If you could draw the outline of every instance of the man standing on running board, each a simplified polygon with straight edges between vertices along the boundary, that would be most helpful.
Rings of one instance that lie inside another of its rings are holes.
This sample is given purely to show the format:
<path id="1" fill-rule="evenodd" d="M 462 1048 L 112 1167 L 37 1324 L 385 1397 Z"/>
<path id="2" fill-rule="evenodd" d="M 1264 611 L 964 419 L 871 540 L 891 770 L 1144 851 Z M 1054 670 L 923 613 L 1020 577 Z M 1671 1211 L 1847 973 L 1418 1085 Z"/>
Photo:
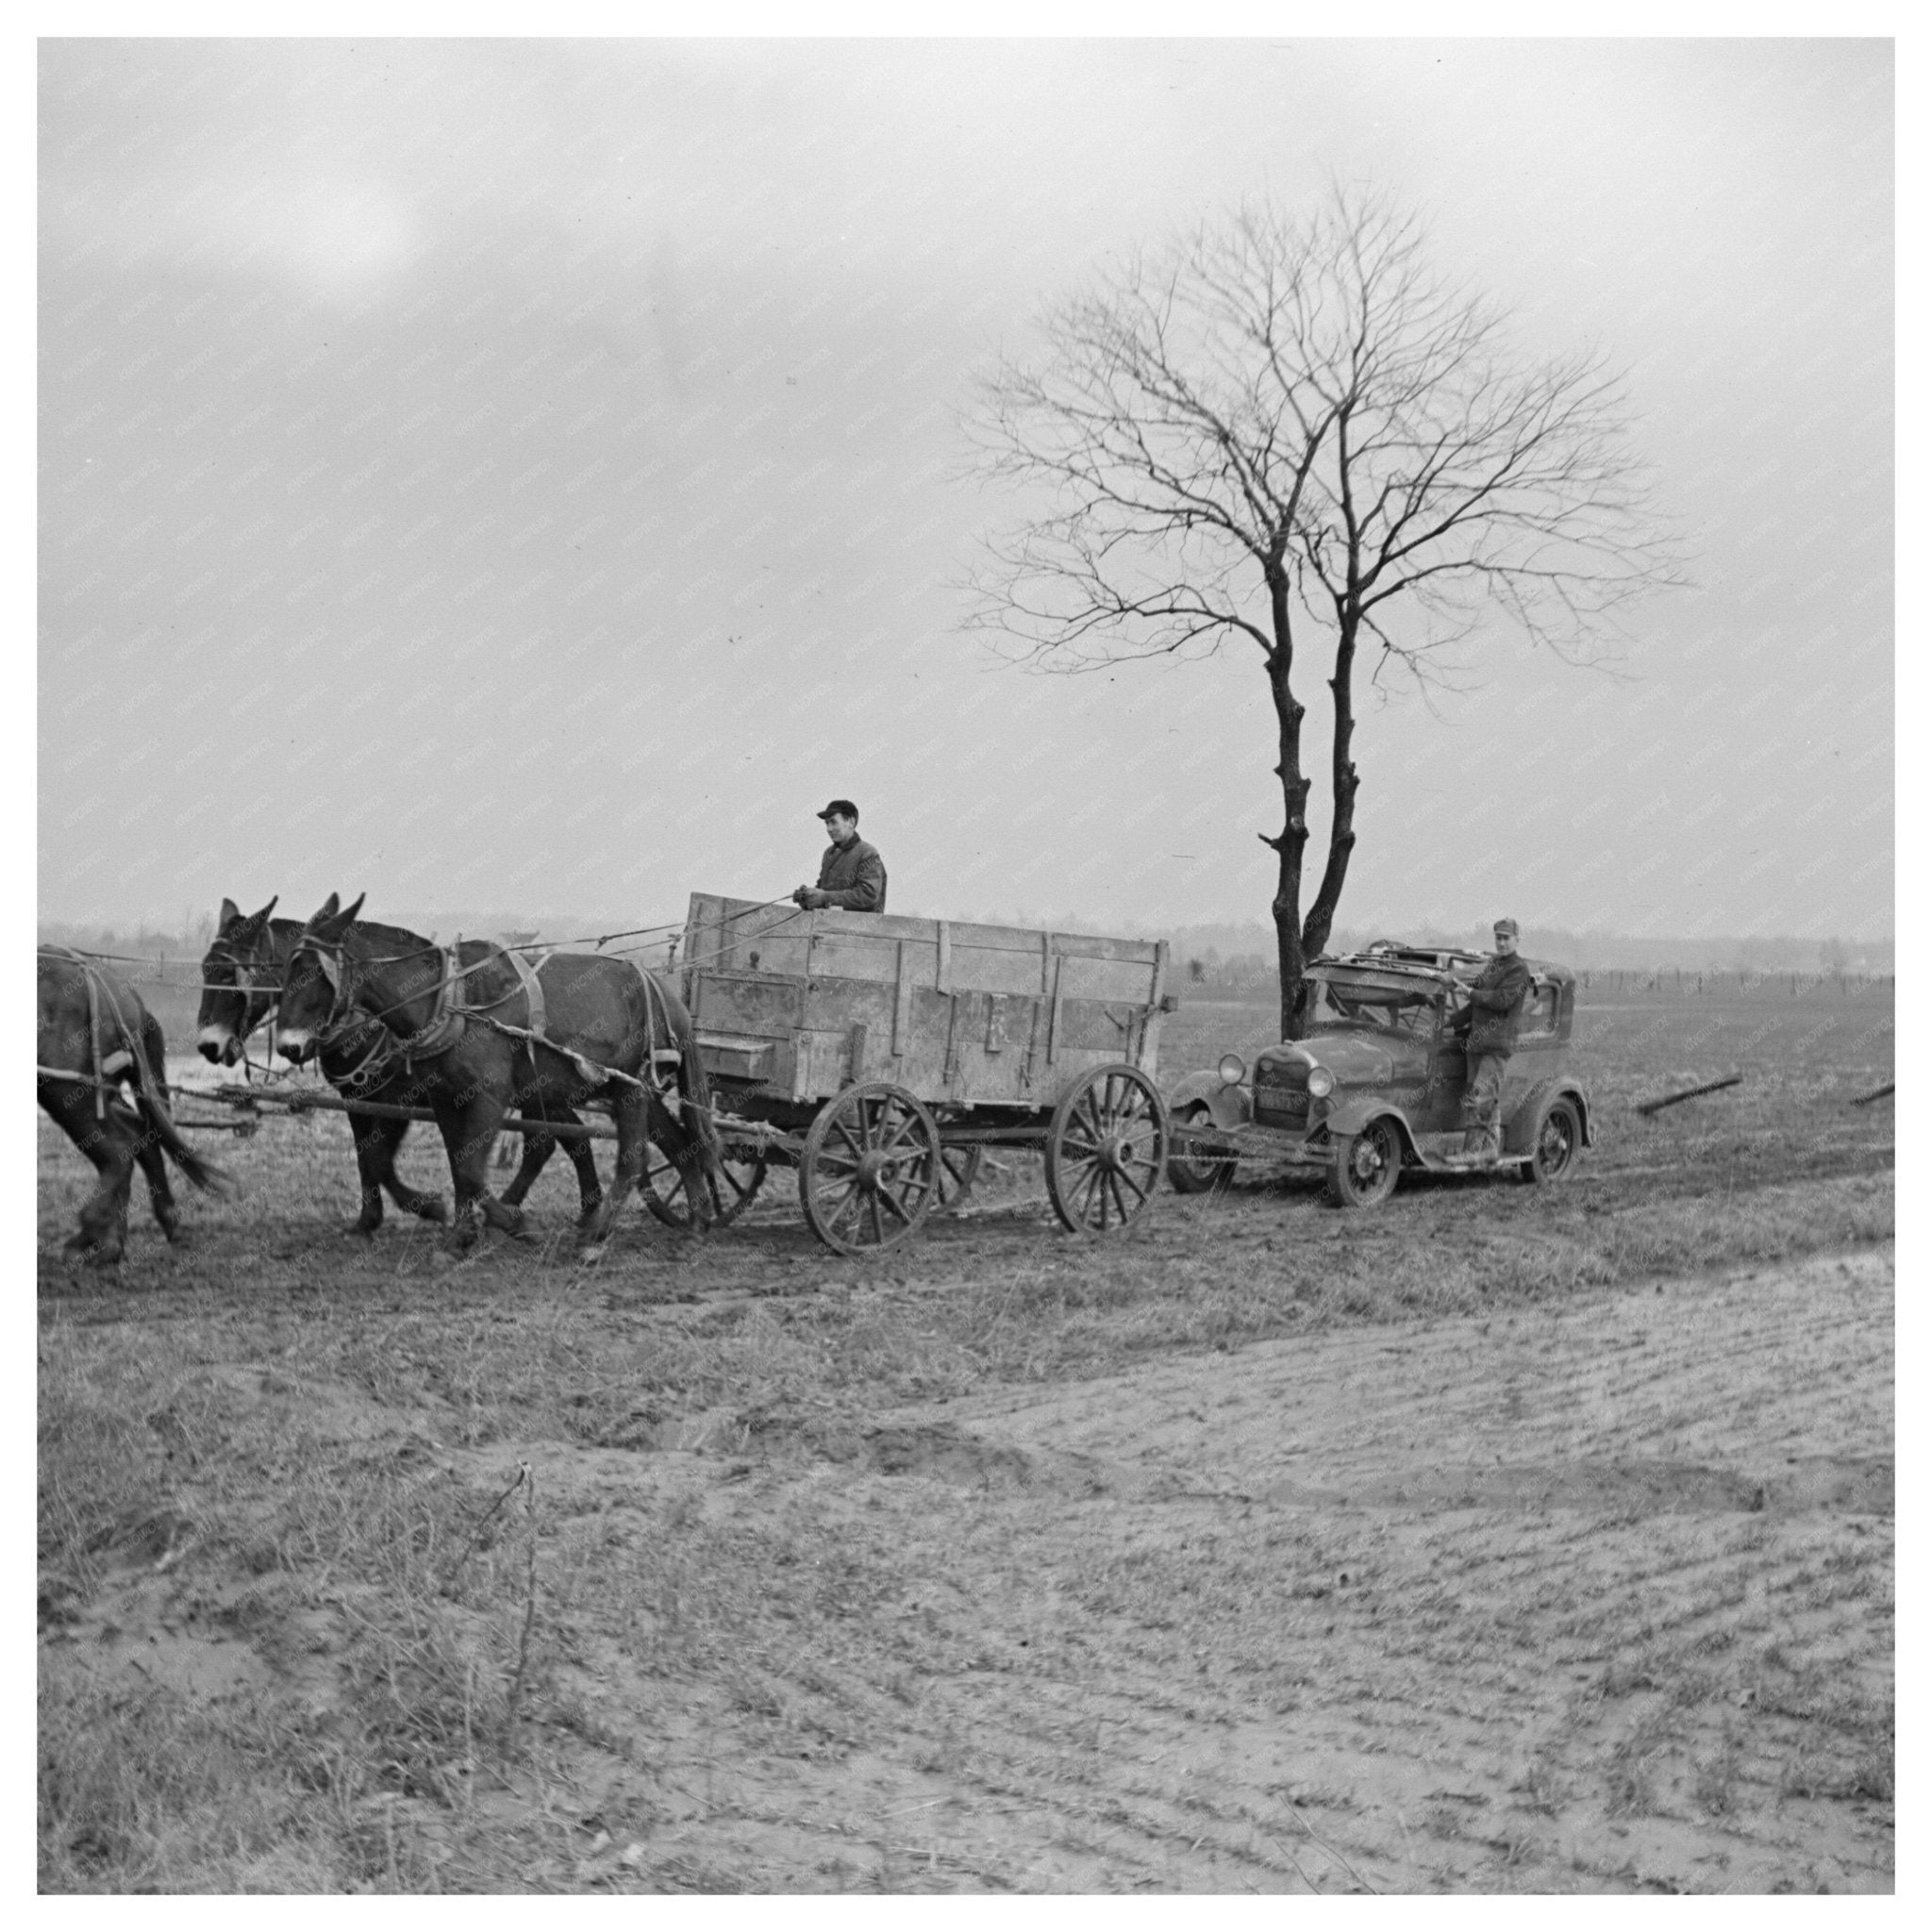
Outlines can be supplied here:
<path id="1" fill-rule="evenodd" d="M 1520 1018 L 1532 975 L 1518 953 L 1519 929 L 1514 919 L 1502 919 L 1494 926 L 1495 952 L 1470 988 L 1470 1024 L 1467 1051 L 1468 1078 L 1461 1108 L 1464 1130 L 1462 1159 L 1480 1162 L 1496 1159 L 1501 1154 L 1501 1135 L 1497 1117 L 1507 1060 L 1513 1051 Z"/>

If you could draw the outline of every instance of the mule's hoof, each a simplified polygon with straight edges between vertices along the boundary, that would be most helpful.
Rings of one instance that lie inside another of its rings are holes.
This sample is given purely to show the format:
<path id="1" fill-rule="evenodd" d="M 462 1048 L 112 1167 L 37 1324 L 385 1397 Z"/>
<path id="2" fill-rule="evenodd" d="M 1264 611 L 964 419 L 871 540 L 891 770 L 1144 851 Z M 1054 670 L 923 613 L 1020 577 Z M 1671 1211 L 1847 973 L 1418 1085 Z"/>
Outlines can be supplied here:
<path id="1" fill-rule="evenodd" d="M 445 1203 L 439 1197 L 427 1197 L 422 1205 L 415 1206 L 412 1210 L 419 1218 L 440 1224 L 446 1224 L 450 1217 Z"/>

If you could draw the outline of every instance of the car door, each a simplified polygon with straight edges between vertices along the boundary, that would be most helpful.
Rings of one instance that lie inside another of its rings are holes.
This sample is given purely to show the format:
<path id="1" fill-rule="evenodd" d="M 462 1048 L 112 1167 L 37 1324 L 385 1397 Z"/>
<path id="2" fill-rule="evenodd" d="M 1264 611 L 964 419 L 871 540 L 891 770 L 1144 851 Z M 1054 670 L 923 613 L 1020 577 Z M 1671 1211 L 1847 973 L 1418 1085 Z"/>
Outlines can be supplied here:
<path id="1" fill-rule="evenodd" d="M 1416 1126 L 1422 1131 L 1450 1131 L 1460 1125 L 1460 1106 L 1467 1080 L 1467 1058 L 1463 1034 L 1456 1029 L 1443 999 L 1439 996 L 1434 1008 L 1435 1038 L 1429 1077 Z"/>
<path id="2" fill-rule="evenodd" d="M 1558 1027 L 1558 988 L 1554 981 L 1537 976 L 1525 993 L 1519 1016 L 1515 1046 L 1506 1067 L 1500 1119 L 1508 1122 L 1531 1089 L 1557 1070 L 1560 1058 Z"/>

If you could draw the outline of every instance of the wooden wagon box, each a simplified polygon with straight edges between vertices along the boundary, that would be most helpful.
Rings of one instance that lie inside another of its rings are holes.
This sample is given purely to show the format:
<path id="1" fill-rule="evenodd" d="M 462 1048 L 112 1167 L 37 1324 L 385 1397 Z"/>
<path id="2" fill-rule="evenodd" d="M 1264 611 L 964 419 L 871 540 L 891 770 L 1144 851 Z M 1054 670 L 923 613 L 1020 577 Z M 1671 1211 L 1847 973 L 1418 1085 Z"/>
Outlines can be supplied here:
<path id="1" fill-rule="evenodd" d="M 860 1081 L 890 1081 L 930 1105 L 1049 1108 L 1081 1073 L 1124 1061 L 1154 1074 L 1161 1016 L 1175 1004 L 1167 994 L 1168 943 L 833 909 L 808 911 L 694 892 L 679 955 L 684 995 L 696 1024 L 708 1071 L 718 1080 L 754 1085 L 767 1096 L 815 1103 Z"/>

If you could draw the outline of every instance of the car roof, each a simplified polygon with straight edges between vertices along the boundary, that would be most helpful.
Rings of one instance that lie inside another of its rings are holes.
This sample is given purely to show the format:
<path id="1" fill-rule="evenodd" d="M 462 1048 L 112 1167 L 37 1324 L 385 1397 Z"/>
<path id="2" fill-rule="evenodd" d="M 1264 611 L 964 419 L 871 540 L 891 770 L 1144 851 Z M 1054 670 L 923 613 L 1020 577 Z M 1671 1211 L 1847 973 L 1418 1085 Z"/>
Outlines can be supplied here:
<path id="1" fill-rule="evenodd" d="M 1411 977 L 1438 985 L 1462 985 L 1487 966 L 1491 956 L 1457 948 L 1411 945 L 1395 941 L 1379 941 L 1367 950 L 1338 955 L 1323 955 L 1308 963 L 1310 971 L 1323 966 L 1339 966 Z M 1535 977 L 1565 985 L 1574 977 L 1569 969 L 1554 962 L 1524 958 L 1524 963 Z"/>

